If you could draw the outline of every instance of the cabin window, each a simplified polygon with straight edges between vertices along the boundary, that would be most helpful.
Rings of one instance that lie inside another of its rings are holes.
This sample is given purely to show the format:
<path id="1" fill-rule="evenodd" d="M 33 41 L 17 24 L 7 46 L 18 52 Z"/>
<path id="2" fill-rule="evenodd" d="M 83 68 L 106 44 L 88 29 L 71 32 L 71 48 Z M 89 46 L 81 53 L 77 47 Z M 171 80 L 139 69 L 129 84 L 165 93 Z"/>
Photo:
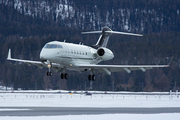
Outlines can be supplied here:
<path id="1" fill-rule="evenodd" d="M 76 51 L 74 49 L 74 54 L 76 54 Z"/>
<path id="2" fill-rule="evenodd" d="M 87 51 L 86 54 L 87 56 Z"/>
<path id="3" fill-rule="evenodd" d="M 62 45 L 58 45 L 58 48 L 63 48 Z"/>
<path id="4" fill-rule="evenodd" d="M 51 48 L 57 48 L 57 45 L 56 44 L 52 44 L 48 47 Z"/>
<path id="5" fill-rule="evenodd" d="M 72 55 L 73 54 L 73 50 L 71 50 Z"/>

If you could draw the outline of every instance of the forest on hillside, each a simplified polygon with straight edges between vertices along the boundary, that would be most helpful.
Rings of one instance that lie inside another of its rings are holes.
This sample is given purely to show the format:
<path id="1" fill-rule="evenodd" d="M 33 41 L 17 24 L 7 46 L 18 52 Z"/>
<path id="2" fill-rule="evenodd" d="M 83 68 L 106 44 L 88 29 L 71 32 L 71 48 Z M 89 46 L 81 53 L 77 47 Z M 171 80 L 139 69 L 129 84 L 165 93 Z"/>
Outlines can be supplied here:
<path id="1" fill-rule="evenodd" d="M 108 26 L 114 30 L 125 31 L 139 33 L 144 33 L 146 34 L 154 32 L 161 32 L 180 31 L 180 14 L 179 16 L 180 0 L 0 0 L 1 7 L 8 6 L 6 10 L 4 8 L 1 14 L 4 14 L 6 18 L 3 17 L 2 21 L 7 23 L 6 19 L 7 20 L 23 23 L 21 26 L 24 27 L 28 25 L 27 32 L 20 32 L 24 35 L 30 35 L 34 32 L 28 29 L 34 28 L 38 23 L 41 27 L 45 25 L 53 27 L 69 28 L 82 29 L 97 30 L 101 30 L 104 26 Z M 27 17 L 21 18 L 19 14 Z M 7 32 L 12 35 L 12 30 Z M 40 22 L 39 19 L 47 22 Z M 18 32 L 16 29 L 13 34 Z M 24 23 L 29 23 L 27 24 L 24 26 Z M 19 12 L 14 15 L 17 11 Z M 1 30 L 5 33 L 6 31 Z M 15 29 L 15 25 L 13 29 Z"/>
<path id="2" fill-rule="evenodd" d="M 89 90 L 89 82 L 87 78 L 88 73 L 81 73 L 68 71 L 69 75 L 69 79 L 66 81 L 60 79 L 60 74 L 53 72 L 53 76 L 51 77 L 46 76 L 47 68 L 40 69 L 36 66 L 32 66 L 30 67 L 25 64 L 17 62 L 6 61 L 8 49 L 11 48 L 13 58 L 27 59 L 32 60 L 39 60 L 39 54 L 45 43 L 55 40 L 60 41 L 64 41 L 77 44 L 80 42 L 90 46 L 96 43 L 99 35 L 81 35 L 81 31 L 94 30 L 100 30 L 105 24 L 114 30 L 139 33 L 144 33 L 144 37 L 138 37 L 119 35 L 113 35 L 111 36 L 107 47 L 112 50 L 115 56 L 116 57 L 112 60 L 100 63 L 103 64 L 111 64 L 132 65 L 134 64 L 139 65 L 146 64 L 153 65 L 168 64 L 172 56 L 175 56 L 169 68 L 158 68 L 144 72 L 140 71 L 134 71 L 130 74 L 124 72 L 114 73 L 110 76 L 103 74 L 97 75 L 96 81 L 93 84 L 93 90 L 113 90 L 113 84 L 116 91 L 122 90 L 131 91 L 142 91 L 142 85 L 143 87 L 143 91 L 168 91 L 171 89 L 175 90 L 176 89 L 180 90 L 180 40 L 179 9 L 178 11 L 179 1 L 168 1 L 173 4 L 168 4 L 167 1 L 159 0 L 157 2 L 149 0 L 137 0 L 140 2 L 136 2 L 129 0 L 114 0 L 111 2 L 104 0 L 102 7 L 101 3 L 94 0 L 90 1 L 90 0 L 85 1 L 77 0 L 78 1 L 66 0 L 67 2 L 60 1 L 64 5 L 71 5 L 75 9 L 76 13 L 72 18 L 74 19 L 66 18 L 67 19 L 57 18 L 62 21 L 56 21 L 49 19 L 42 19 L 42 17 L 27 15 L 16 8 L 12 5 L 10 5 L 11 0 L 9 0 L 9 3 L 0 3 L 0 49 L 1 53 L 0 62 L 0 67 L 1 71 L 0 78 L 0 84 L 7 86 L 11 86 L 15 89 L 20 88 L 28 90 L 29 89 L 57 89 L 80 90 L 85 89 L 85 85 Z M 104 14 L 107 15 L 107 11 L 111 11 L 113 9 L 118 11 L 118 6 L 123 9 L 124 17 L 122 17 L 120 13 L 120 18 L 114 12 L 114 22 L 110 20 L 111 16 L 107 17 L 108 21 L 105 20 Z M 100 27 L 98 27 L 98 21 L 92 17 L 92 21 L 89 21 L 94 10 L 92 6 L 97 6 L 101 18 L 99 22 Z M 77 16 L 81 14 L 76 11 L 84 11 L 84 13 L 90 13 L 85 18 L 84 22 L 76 22 L 81 19 Z M 133 13 L 136 8 L 139 10 L 152 10 L 151 13 L 142 15 L 141 12 Z M 159 19 L 159 13 L 163 13 L 163 23 L 153 18 Z M 132 11 L 130 19 L 128 16 L 128 10 Z M 144 27 L 140 26 L 142 19 L 148 23 L 142 23 Z M 127 26 L 126 22 L 120 22 L 126 19 L 129 21 Z M 71 20 L 71 26 L 69 26 L 69 20 Z M 158 11 L 152 13 L 153 9 Z M 115 22 L 117 19 L 121 24 Z M 46 4 L 51 2 L 46 0 Z M 82 25 L 88 26 L 90 27 L 82 27 Z M 53 1 L 59 4 L 59 1 Z M 93 23 L 95 23 L 95 27 L 93 27 Z M 40 2 L 44 0 L 37 0 Z M 104 6 L 108 8 L 106 10 Z M 157 6 L 161 6 L 158 9 Z M 165 8 L 170 8 L 166 10 Z M 112 25 L 107 23 L 112 23 Z"/>

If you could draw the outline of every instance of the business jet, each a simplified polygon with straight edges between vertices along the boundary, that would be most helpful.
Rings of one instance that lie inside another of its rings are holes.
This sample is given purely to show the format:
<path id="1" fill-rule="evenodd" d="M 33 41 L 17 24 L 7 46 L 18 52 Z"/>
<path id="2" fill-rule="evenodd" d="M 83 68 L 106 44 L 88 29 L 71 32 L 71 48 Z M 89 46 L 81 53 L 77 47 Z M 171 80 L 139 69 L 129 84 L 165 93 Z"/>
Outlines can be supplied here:
<path id="1" fill-rule="evenodd" d="M 81 32 L 83 33 L 81 34 L 88 34 L 97 33 L 101 34 L 96 44 L 92 46 L 88 46 L 81 44 L 76 44 L 64 42 L 55 41 L 49 42 L 43 47 L 40 53 L 40 61 L 36 61 L 17 59 L 11 58 L 11 49 L 9 49 L 7 60 L 22 62 L 26 63 L 28 66 L 35 65 L 39 68 L 42 69 L 43 67 L 48 68 L 48 70 L 46 74 L 48 76 L 52 76 L 52 74 L 51 69 L 56 72 L 57 72 L 61 73 L 60 77 L 62 78 L 60 79 L 67 79 L 68 77 L 68 73 L 67 75 L 66 70 L 76 71 L 81 72 L 89 71 L 88 80 L 91 81 L 91 80 L 95 81 L 95 74 L 105 73 L 109 75 L 113 72 L 126 71 L 127 73 L 131 73 L 131 71 L 138 70 L 140 70 L 144 72 L 149 69 L 160 67 L 169 67 L 169 63 L 168 65 L 103 65 L 97 64 L 103 61 L 111 60 L 114 56 L 113 52 L 109 49 L 107 47 L 108 42 L 109 38 L 112 34 L 120 34 L 125 35 L 140 36 L 144 36 L 140 34 L 138 34 L 121 32 L 113 31 L 108 27 L 104 27 L 102 31 Z"/>

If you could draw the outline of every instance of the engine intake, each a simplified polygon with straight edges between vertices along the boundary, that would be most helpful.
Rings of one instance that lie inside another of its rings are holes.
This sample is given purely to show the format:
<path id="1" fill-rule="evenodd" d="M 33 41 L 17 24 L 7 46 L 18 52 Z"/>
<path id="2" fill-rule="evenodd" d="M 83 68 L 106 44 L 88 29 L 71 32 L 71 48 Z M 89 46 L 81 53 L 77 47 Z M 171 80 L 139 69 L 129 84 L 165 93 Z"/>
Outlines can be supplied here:
<path id="1" fill-rule="evenodd" d="M 97 50 L 97 54 L 101 59 L 105 61 L 108 60 L 112 59 L 114 56 L 114 55 L 111 50 L 110 50 L 106 48 L 102 47 Z"/>
<path id="2" fill-rule="evenodd" d="M 103 56 L 105 53 L 104 49 L 100 48 L 101 49 L 98 49 L 97 53 L 99 56 Z"/>

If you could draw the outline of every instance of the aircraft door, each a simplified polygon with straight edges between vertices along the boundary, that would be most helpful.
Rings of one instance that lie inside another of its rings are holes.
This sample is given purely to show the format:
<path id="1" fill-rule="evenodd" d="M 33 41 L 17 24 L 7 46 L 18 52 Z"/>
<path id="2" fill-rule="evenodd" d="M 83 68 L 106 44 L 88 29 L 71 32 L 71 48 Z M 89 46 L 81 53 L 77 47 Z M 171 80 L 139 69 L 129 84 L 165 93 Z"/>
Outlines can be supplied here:
<path id="1" fill-rule="evenodd" d="M 58 45 L 57 59 L 58 62 L 63 63 L 66 61 L 68 54 L 68 49 L 66 45 Z"/>
<path id="2" fill-rule="evenodd" d="M 67 45 L 63 45 L 63 57 L 62 62 L 65 62 L 67 59 L 69 53 Z"/>

